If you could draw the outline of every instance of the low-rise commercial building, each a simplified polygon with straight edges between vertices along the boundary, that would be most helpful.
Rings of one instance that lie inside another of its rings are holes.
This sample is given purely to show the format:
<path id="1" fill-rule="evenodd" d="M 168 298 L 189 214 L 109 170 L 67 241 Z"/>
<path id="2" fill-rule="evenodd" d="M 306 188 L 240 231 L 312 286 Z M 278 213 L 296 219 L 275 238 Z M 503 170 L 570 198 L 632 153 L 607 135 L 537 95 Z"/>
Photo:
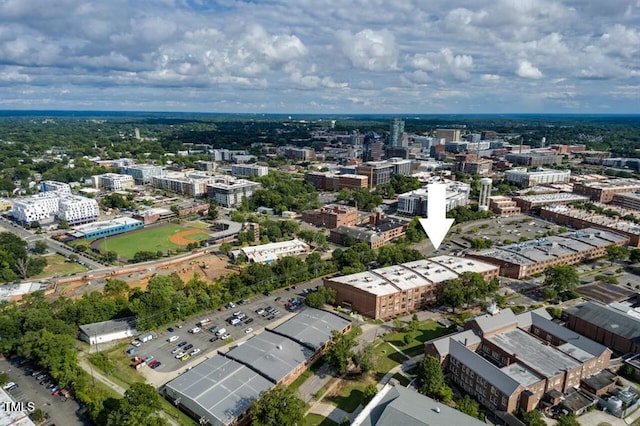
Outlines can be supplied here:
<path id="1" fill-rule="evenodd" d="M 528 195 L 517 196 L 513 198 L 517 206 L 521 209 L 523 213 L 527 213 L 534 209 L 554 205 L 564 205 L 576 202 L 584 202 L 589 200 L 589 198 L 584 196 L 571 193 L 561 192 L 559 193 Z"/>
<path id="2" fill-rule="evenodd" d="M 82 325 L 79 327 L 80 331 L 78 337 L 82 341 L 89 343 L 91 345 L 95 345 L 136 336 L 140 333 L 136 329 L 136 321 L 135 317 L 127 317 L 106 321 Z"/>
<path id="3" fill-rule="evenodd" d="M 425 343 L 425 353 L 438 358 L 455 383 L 491 410 L 513 413 L 522 410 L 527 412 L 537 408 L 542 401 L 554 399 L 554 395 L 568 393 L 580 386 L 582 380 L 597 374 L 609 366 L 611 352 L 607 347 L 554 323 L 544 308 L 516 315 L 509 309 L 501 311 L 493 305 L 488 314 L 477 317 L 465 324 L 465 331 Z"/>
<path id="4" fill-rule="evenodd" d="M 368 187 L 368 176 L 347 173 L 317 172 L 311 172 L 306 175 L 306 182 L 318 189 L 333 191 L 338 191 L 343 188 L 352 189 L 360 189 Z"/>
<path id="5" fill-rule="evenodd" d="M 472 259 L 449 256 L 439 256 L 431 258 L 339 277 L 324 278 L 324 286 L 336 290 L 336 304 L 343 306 L 375 319 L 385 319 L 415 311 L 434 304 L 436 300 L 439 286 L 449 280 L 456 278 L 464 272 L 478 272 L 488 281 L 498 276 L 500 267 Z"/>
<path id="6" fill-rule="evenodd" d="M 521 208 L 517 206 L 516 202 L 510 197 L 504 196 L 490 196 L 489 199 L 489 209 L 501 217 L 507 217 L 517 215 L 521 213 Z"/>
<path id="7" fill-rule="evenodd" d="M 550 206 L 541 208 L 540 213 L 541 218 L 551 221 L 557 224 L 569 226 L 573 228 L 580 229 L 593 227 L 602 229 L 620 234 L 626 236 L 629 240 L 629 245 L 636 247 L 640 247 L 640 226 L 634 222 L 612 217 L 602 214 L 598 214 L 594 212 L 568 206 Z M 616 210 L 615 206 L 607 206 L 607 209 Z M 625 216 L 626 212 L 620 215 Z"/>
<path id="8" fill-rule="evenodd" d="M 296 256 L 308 253 L 310 249 L 309 245 L 297 239 L 292 239 L 294 240 L 265 244 L 256 246 L 244 247 L 230 252 L 230 257 L 236 261 L 240 255 L 244 255 L 249 262 L 254 263 L 270 263 L 282 257 L 289 256 Z"/>
<path id="9" fill-rule="evenodd" d="M 120 191 L 133 188 L 135 184 L 133 176 L 125 174 L 109 173 L 98 175 L 93 177 L 94 182 L 96 187 L 101 188 L 106 191 Z"/>
<path id="10" fill-rule="evenodd" d="M 516 168 L 505 171 L 505 179 L 510 182 L 523 187 L 527 187 L 539 185 L 568 182 L 570 178 L 571 172 L 567 170 L 541 169 L 529 171 L 525 168 Z"/>
<path id="11" fill-rule="evenodd" d="M 640 210 L 640 193 L 636 192 L 629 192 L 623 193 L 615 194 L 613 198 L 613 204 L 625 209 L 636 210 L 636 211 Z"/>
<path id="12" fill-rule="evenodd" d="M 365 226 L 339 226 L 330 230 L 329 241 L 342 245 L 350 245 L 354 242 L 366 242 L 372 249 L 376 249 L 393 241 L 405 235 L 408 226 L 408 222 L 395 219 L 385 218 L 381 212 L 377 212 L 369 217 L 369 224 Z"/>
<path id="13" fill-rule="evenodd" d="M 593 259 L 605 256 L 606 248 L 612 245 L 623 246 L 628 244 L 629 238 L 620 234 L 601 229 L 588 228 L 578 231 L 573 231 L 545 238 L 468 253 L 468 257 L 481 260 L 499 266 L 501 275 L 513 278 L 520 279 L 544 272 L 549 266 L 573 264 L 589 259 Z"/>
<path id="14" fill-rule="evenodd" d="M 592 201 L 606 203 L 613 201 L 613 197 L 617 194 L 640 191 L 640 180 L 634 179 L 611 179 L 607 180 L 580 182 L 574 183 L 573 192 L 577 194 L 589 197 Z"/>
<path id="15" fill-rule="evenodd" d="M 636 354 L 640 353 L 640 313 L 636 310 L 630 309 L 626 312 L 609 306 L 594 302 L 586 302 L 586 303 L 565 309 L 563 315 L 566 319 L 566 327 L 588 338 L 607 346 L 617 353 L 622 354 L 632 353 Z"/>
<path id="16" fill-rule="evenodd" d="M 142 221 L 126 217 L 122 217 L 104 221 L 96 222 L 84 225 L 74 227 L 68 234 L 77 239 L 80 238 L 91 239 L 105 237 L 123 233 L 144 227 Z"/>

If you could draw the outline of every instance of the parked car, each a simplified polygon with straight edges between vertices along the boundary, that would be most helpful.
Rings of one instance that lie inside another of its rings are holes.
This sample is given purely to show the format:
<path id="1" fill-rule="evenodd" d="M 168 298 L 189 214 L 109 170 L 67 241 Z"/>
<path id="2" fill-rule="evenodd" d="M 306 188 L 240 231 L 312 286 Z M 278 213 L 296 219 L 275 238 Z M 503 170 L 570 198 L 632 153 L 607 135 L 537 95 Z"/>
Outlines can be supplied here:
<path id="1" fill-rule="evenodd" d="M 180 336 L 176 335 L 173 336 L 171 336 L 168 340 L 167 338 L 167 342 L 171 343 L 176 341 L 180 339 Z"/>
<path id="2" fill-rule="evenodd" d="M 246 328 L 244 331 L 247 335 L 248 334 L 252 332 L 253 332 L 253 328 L 251 327 Z"/>
<path id="3" fill-rule="evenodd" d="M 190 353 L 191 356 L 197 355 L 201 350 L 198 348 L 194 348 L 196 349 L 193 349 Z"/>
<path id="4" fill-rule="evenodd" d="M 188 342 L 184 341 L 180 343 L 179 342 L 178 347 L 182 347 L 188 344 Z"/>
<path id="5" fill-rule="evenodd" d="M 52 394 L 53 396 L 54 394 L 54 396 L 59 394 L 62 391 L 59 389 L 57 389 L 53 391 Z"/>
<path id="6" fill-rule="evenodd" d="M 178 346 L 172 350 L 171 353 L 174 354 L 175 354 L 181 351 L 181 347 L 179 346 Z"/>
<path id="7" fill-rule="evenodd" d="M 154 356 L 150 355 L 144 358 L 144 362 L 148 364 L 150 362 L 154 359 Z"/>
<path id="8" fill-rule="evenodd" d="M 279 296 L 275 298 L 274 301 L 277 302 L 283 299 L 282 298 L 282 297 Z"/>
<path id="9" fill-rule="evenodd" d="M 230 337 L 230 334 L 228 333 L 223 334 L 220 338 L 222 339 L 220 340 L 225 340 Z"/>
<path id="10" fill-rule="evenodd" d="M 11 390 L 9 389 L 15 386 L 17 387 L 17 386 L 15 382 L 10 382 L 6 384 L 3 387 L 3 389 L 7 390 Z"/>
<path id="11" fill-rule="evenodd" d="M 193 348 L 193 344 L 189 344 L 187 345 L 182 349 L 185 351 L 189 350 Z"/>
<path id="12" fill-rule="evenodd" d="M 187 361 L 190 357 L 190 355 L 189 354 L 185 354 L 184 356 L 180 358 L 183 361 Z"/>
<path id="13" fill-rule="evenodd" d="M 172 333 L 176 330 L 172 327 L 169 327 L 167 330 Z"/>
<path id="14" fill-rule="evenodd" d="M 182 352 L 178 352 L 175 356 L 175 359 L 181 359 L 185 354 L 185 353 L 181 351 Z"/>
<path id="15" fill-rule="evenodd" d="M 214 342 L 218 340 L 219 338 L 218 336 L 214 336 L 208 340 L 211 342 Z"/>
<path id="16" fill-rule="evenodd" d="M 161 364 L 162 363 L 158 361 L 152 366 L 150 367 L 153 369 L 154 369 L 158 368 Z"/>
<path id="17" fill-rule="evenodd" d="M 132 345 L 135 347 L 140 347 L 142 343 L 140 341 L 136 340 L 135 340 L 131 342 L 131 346 Z"/>
<path id="18" fill-rule="evenodd" d="M 257 315 L 261 315 L 266 311 L 262 308 L 259 308 L 255 311 Z"/>
<path id="19" fill-rule="evenodd" d="M 252 323 L 253 321 L 254 323 L 254 319 L 252 318 L 248 318 L 248 319 L 244 321 L 245 322 L 243 323 L 247 325 Z"/>

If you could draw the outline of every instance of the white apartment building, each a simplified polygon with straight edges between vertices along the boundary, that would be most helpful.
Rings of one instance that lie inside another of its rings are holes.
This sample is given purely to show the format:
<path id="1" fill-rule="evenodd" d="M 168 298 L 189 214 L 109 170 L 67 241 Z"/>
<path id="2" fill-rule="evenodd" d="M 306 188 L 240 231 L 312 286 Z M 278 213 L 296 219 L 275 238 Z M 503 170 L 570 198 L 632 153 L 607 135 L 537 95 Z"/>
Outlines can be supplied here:
<path id="1" fill-rule="evenodd" d="M 59 220 L 66 220 L 68 224 L 72 225 L 96 221 L 100 213 L 98 202 L 94 199 L 72 195 L 67 195 L 60 197 L 58 210 L 55 214 Z"/>
<path id="2" fill-rule="evenodd" d="M 406 193 L 398 195 L 398 213 L 409 215 L 426 217 L 428 210 L 428 190 L 426 186 L 425 187 Z M 468 204 L 470 189 L 470 185 L 460 182 L 445 181 L 446 186 L 446 212 L 454 208 L 460 206 L 464 206 Z"/>
<path id="3" fill-rule="evenodd" d="M 253 164 L 233 164 L 231 173 L 235 176 L 245 177 L 258 176 L 268 176 L 268 167 L 265 166 L 261 166 Z"/>
<path id="4" fill-rule="evenodd" d="M 66 220 L 71 224 L 85 223 L 96 220 L 99 215 L 99 207 L 96 200 L 74 195 L 64 193 L 48 192 L 39 194 L 33 197 L 14 201 L 12 212 L 13 217 L 20 222 L 29 225 L 34 222 L 38 222 L 55 217 Z"/>
<path id="5" fill-rule="evenodd" d="M 208 198 L 213 200 L 224 207 L 233 207 L 238 206 L 241 204 L 244 197 L 250 198 L 253 194 L 253 192 L 261 186 L 259 183 L 254 182 L 244 179 L 239 179 L 228 176 L 216 176 L 213 183 L 207 184 L 207 192 Z"/>
<path id="6" fill-rule="evenodd" d="M 163 176 L 154 176 L 151 183 L 154 187 L 182 194 L 188 195 L 195 198 L 205 196 L 207 193 L 207 185 L 214 183 L 216 181 L 215 177 L 201 173 L 190 173 L 170 172 Z"/>
<path id="7" fill-rule="evenodd" d="M 132 188 L 135 184 L 134 178 L 130 175 L 113 173 L 105 173 L 107 174 L 98 175 L 94 177 L 98 187 L 103 189 L 107 191 L 116 191 L 128 189 Z"/>
<path id="8" fill-rule="evenodd" d="M 526 187 L 547 184 L 568 182 L 571 174 L 570 170 L 538 169 L 533 171 L 529 171 L 525 168 L 514 168 L 505 172 L 505 179 L 510 182 L 520 186 Z"/>
<path id="9" fill-rule="evenodd" d="M 67 183 L 55 181 L 41 181 L 41 192 L 54 192 L 67 193 L 71 193 L 71 186 Z"/>

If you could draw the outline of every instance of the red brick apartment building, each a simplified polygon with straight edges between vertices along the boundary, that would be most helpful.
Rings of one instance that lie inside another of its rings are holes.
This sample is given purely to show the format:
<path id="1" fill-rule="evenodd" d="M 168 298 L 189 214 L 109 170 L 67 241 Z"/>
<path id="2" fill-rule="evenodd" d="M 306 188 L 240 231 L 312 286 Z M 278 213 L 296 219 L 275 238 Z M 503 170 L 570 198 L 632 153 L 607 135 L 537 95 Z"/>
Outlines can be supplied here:
<path id="1" fill-rule="evenodd" d="M 306 211 L 302 212 L 302 220 L 315 226 L 331 229 L 341 226 L 354 226 L 358 220 L 358 213 L 356 208 L 337 204 L 330 205 L 327 205 L 319 209 Z"/>
<path id="2" fill-rule="evenodd" d="M 446 281 L 456 278 L 464 272 L 476 272 L 481 274 L 486 280 L 490 280 L 498 276 L 499 268 L 489 264 L 465 258 L 450 256 L 439 256 L 433 258 L 420 260 L 345 276 L 328 278 L 324 279 L 324 285 L 336 291 L 336 304 L 356 311 L 366 316 L 376 319 L 386 319 L 418 310 L 435 304 L 440 286 Z"/>
<path id="3" fill-rule="evenodd" d="M 504 411 L 512 413 L 519 410 L 530 411 L 542 405 L 551 407 L 557 399 L 557 395 L 572 392 L 585 380 L 609 367 L 611 351 L 606 347 L 555 323 L 543 308 L 515 316 L 510 309 L 499 311 L 495 308 L 491 313 L 474 318 L 465 325 L 466 331 L 425 343 L 425 354 L 437 357 L 456 384 L 492 411 Z"/>

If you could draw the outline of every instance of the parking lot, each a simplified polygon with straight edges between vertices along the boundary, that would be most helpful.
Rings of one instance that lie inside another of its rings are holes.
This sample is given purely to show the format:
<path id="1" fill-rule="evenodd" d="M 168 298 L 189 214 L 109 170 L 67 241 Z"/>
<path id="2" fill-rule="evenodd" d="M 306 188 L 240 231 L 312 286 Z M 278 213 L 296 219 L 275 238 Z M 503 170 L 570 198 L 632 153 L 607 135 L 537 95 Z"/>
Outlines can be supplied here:
<path id="1" fill-rule="evenodd" d="M 40 409 L 49 416 L 49 420 L 42 424 L 47 425 L 57 424 L 60 425 L 90 425 L 91 423 L 88 419 L 78 413 L 80 406 L 76 401 L 71 398 L 63 398 L 59 395 L 52 395 L 51 390 L 47 389 L 45 385 L 39 384 L 43 379 L 37 380 L 32 374 L 37 367 L 32 366 L 26 363 L 20 366 L 17 359 L 9 361 L 3 357 L 0 361 L 0 370 L 8 374 L 9 380 L 16 383 L 19 386 L 13 390 L 7 392 L 15 401 L 28 402 L 35 402 L 35 409 Z"/>
<path id="2" fill-rule="evenodd" d="M 291 298 L 304 299 L 304 291 L 320 284 L 320 279 L 313 282 L 277 291 L 267 296 L 263 295 L 257 296 L 241 304 L 236 304 L 232 307 L 228 306 L 221 310 L 201 315 L 186 321 L 171 325 L 165 329 L 156 331 L 152 340 L 142 343 L 138 347 L 128 346 L 135 351 L 131 356 L 136 356 L 151 363 L 151 357 L 161 364 L 153 369 L 159 373 L 176 373 L 197 359 L 212 356 L 222 347 L 234 342 L 250 337 L 285 316 L 288 312 L 284 306 Z M 214 327 L 225 329 L 229 337 L 224 340 L 209 330 Z M 241 313 L 246 316 L 235 326 L 230 324 L 227 320 L 234 317 L 234 313 Z M 269 308 L 280 311 L 276 316 L 272 313 L 259 315 L 256 311 Z M 175 357 L 181 353 L 190 355 L 183 360 Z M 210 320 L 206 325 L 199 325 L 204 318 Z M 192 332 L 197 326 L 201 330 L 197 332 Z M 143 369 L 148 370 L 149 366 L 144 366 Z M 142 372 L 147 376 L 147 370 Z"/>

